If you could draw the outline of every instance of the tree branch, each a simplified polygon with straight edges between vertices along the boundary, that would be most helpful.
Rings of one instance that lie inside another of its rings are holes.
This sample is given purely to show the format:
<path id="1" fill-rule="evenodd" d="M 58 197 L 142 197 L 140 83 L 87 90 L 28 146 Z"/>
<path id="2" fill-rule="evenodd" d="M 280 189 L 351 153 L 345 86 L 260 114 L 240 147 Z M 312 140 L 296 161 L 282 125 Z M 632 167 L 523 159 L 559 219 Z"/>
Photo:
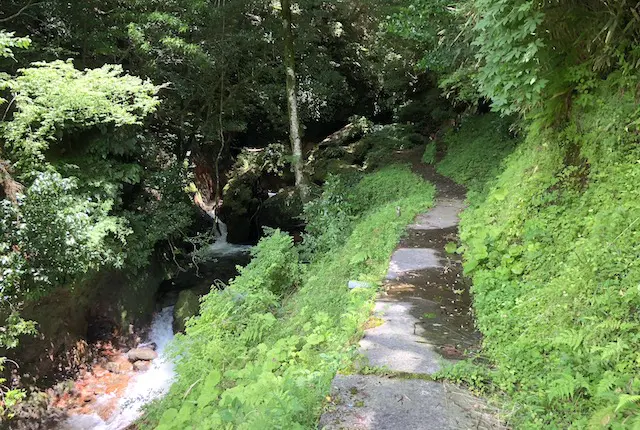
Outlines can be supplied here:
<path id="1" fill-rule="evenodd" d="M 9 17 L 3 18 L 0 19 L 0 23 L 3 23 L 11 20 L 17 17 L 21 14 L 28 8 L 32 6 L 34 6 L 42 4 L 43 3 L 32 3 L 33 0 L 29 0 L 29 2 L 17 12 Z"/>

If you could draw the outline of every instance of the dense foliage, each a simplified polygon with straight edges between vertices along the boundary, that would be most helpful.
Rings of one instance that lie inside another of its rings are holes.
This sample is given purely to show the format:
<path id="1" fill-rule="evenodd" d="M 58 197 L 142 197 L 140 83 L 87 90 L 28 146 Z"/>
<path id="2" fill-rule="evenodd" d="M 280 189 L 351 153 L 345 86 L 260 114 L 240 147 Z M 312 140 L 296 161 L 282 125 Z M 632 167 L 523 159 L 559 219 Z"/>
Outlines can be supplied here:
<path id="1" fill-rule="evenodd" d="M 389 22 L 389 30 L 403 39 L 419 42 L 425 54 L 421 63 L 430 70 L 438 72 L 441 85 L 452 98 L 475 104 L 480 97 L 490 99 L 494 110 L 506 113 L 518 112 L 536 116 L 543 114 L 547 121 L 553 122 L 567 112 L 573 92 L 580 89 L 584 78 L 601 77 L 617 69 L 628 71 L 637 69 L 639 60 L 637 45 L 640 35 L 640 16 L 637 6 L 632 6 L 625 1 L 610 2 L 601 0 L 547 2 L 530 0 L 461 0 L 449 2 L 438 0 L 410 0 L 398 9 Z"/>
<path id="2" fill-rule="evenodd" d="M 315 428 L 324 397 L 337 370 L 348 365 L 356 350 L 354 343 L 371 309 L 375 288 L 348 290 L 347 283 L 352 279 L 378 284 L 386 271 L 388 260 L 405 226 L 414 216 L 432 203 L 435 189 L 404 167 L 392 166 L 359 179 L 347 179 L 352 186 L 347 194 L 341 178 L 333 178 L 326 186 L 321 198 L 309 204 L 307 216 L 311 225 L 327 224 L 327 238 L 316 237 L 314 243 L 328 244 L 325 249 L 312 252 L 311 264 L 300 265 L 298 252 L 288 235 L 275 230 L 253 250 L 254 258 L 223 291 L 214 290 L 202 300 L 200 316 L 189 321 L 185 336 L 180 336 L 175 344 L 178 378 L 167 397 L 151 408 L 146 423 L 163 429 L 210 428 Z M 339 214 L 341 207 L 351 215 L 347 218 L 338 217 L 334 226 L 332 217 L 325 217 L 324 213 Z M 310 234 L 324 235 L 319 229 L 312 229 Z M 401 216 L 397 215 L 396 207 L 401 207 Z"/>
<path id="3" fill-rule="evenodd" d="M 462 364 L 447 375 L 506 394 L 514 406 L 511 423 L 524 428 L 622 428 L 639 426 L 638 340 L 638 233 L 638 81 L 640 62 L 640 7 L 627 1 L 451 0 L 301 0 L 292 5 L 297 96 L 307 154 L 306 172 L 322 190 L 304 209 L 304 245 L 294 247 L 289 236 L 275 230 L 257 246 L 253 262 L 223 291 L 213 291 L 202 301 L 202 315 L 193 320 L 175 345 L 179 377 L 168 397 L 151 408 L 146 424 L 166 428 L 211 427 L 312 427 L 332 375 L 350 359 L 351 343 L 366 318 L 373 290 L 347 290 L 349 278 L 378 282 L 403 226 L 432 200 L 434 190 L 401 167 L 388 167 L 391 152 L 425 144 L 423 161 L 468 187 L 470 207 L 463 216 L 461 236 L 466 271 L 474 280 L 474 308 L 491 368 Z M 22 306 L 85 275 L 107 269 L 145 270 L 155 251 L 169 240 L 173 258 L 195 217 L 187 190 L 207 212 L 223 198 L 228 212 L 251 223 L 271 190 L 285 191 L 291 180 L 285 169 L 300 158 L 289 155 L 283 45 L 282 6 L 278 1 L 133 0 L 39 1 L 3 0 L 0 13 L 0 231 L 0 350 L 15 348 L 21 335 L 35 333 L 35 324 L 19 317 Z M 346 137 L 340 144 L 314 144 L 355 115 L 398 124 L 375 128 L 363 117 L 365 138 Z M 24 396 L 4 387 L 0 378 L 0 416 Z M 0 357 L 0 369 L 14 363 Z"/>
<path id="4" fill-rule="evenodd" d="M 449 130 L 444 137 L 446 156 L 437 166 L 438 172 L 453 179 L 457 182 L 465 185 L 468 189 L 470 198 L 475 198 L 473 193 L 481 193 L 484 189 L 486 184 L 501 172 L 501 161 L 514 150 L 519 141 L 511 136 L 509 129 L 510 121 L 500 117 L 495 113 L 465 118 L 462 126 L 457 130 Z"/>
<path id="5" fill-rule="evenodd" d="M 485 336 L 484 352 L 498 366 L 484 375 L 494 388 L 507 393 L 514 404 L 512 422 L 518 428 L 631 428 L 638 425 L 638 349 L 640 321 L 637 316 L 639 275 L 638 220 L 640 209 L 636 183 L 639 174 L 637 133 L 626 126 L 637 120 L 637 106 L 631 93 L 617 91 L 624 83 L 615 74 L 592 91 L 577 98 L 571 121 L 559 130 L 541 131 L 534 123 L 523 145 L 510 155 L 510 140 L 477 118 L 467 123 L 458 134 L 448 138 L 453 149 L 441 165 L 441 170 L 476 189 L 486 183 L 486 192 L 471 197 L 472 208 L 463 214 L 461 229 L 466 272 L 474 278 L 473 293 L 478 326 Z M 486 164 L 469 162 L 478 159 L 479 146 L 493 154 Z M 461 145 L 460 140 L 472 137 L 475 143 Z M 473 370 L 461 379 L 476 375 Z"/>
<path id="6" fill-rule="evenodd" d="M 0 349 L 16 347 L 20 334 L 34 333 L 34 325 L 19 318 L 20 309 L 62 287 L 72 287 L 80 277 L 118 268 L 129 273 L 145 270 L 155 251 L 166 248 L 174 260 L 187 254 L 180 243 L 194 224 L 195 212 L 185 190 L 196 193 L 194 200 L 204 209 L 213 207 L 222 192 L 232 210 L 234 193 L 260 207 L 262 195 L 253 188 L 265 174 L 279 175 L 278 187 L 288 180 L 282 171 L 293 161 L 282 144 L 287 134 L 280 2 L 172 0 L 101 1 L 75 2 L 52 0 L 29 2 L 6 0 L 0 8 L 0 105 L 2 109 L 0 124 L 0 279 L 2 334 Z M 413 85 L 425 73 L 415 73 L 413 54 L 404 46 L 396 48 L 379 25 L 391 6 L 367 1 L 325 1 L 307 0 L 295 3 L 293 14 L 300 115 L 310 141 L 356 114 L 389 116 L 410 99 Z M 252 217 L 246 206 L 236 212 Z M 230 181 L 224 176 L 231 169 Z"/>
<path id="7" fill-rule="evenodd" d="M 9 96 L 0 106 L 4 109 L 0 130 L 0 177 L 3 199 L 0 204 L 0 318 L 2 322 L 0 350 L 16 348 L 20 335 L 34 333 L 35 324 L 19 317 L 24 302 L 32 301 L 62 286 L 72 286 L 76 280 L 89 272 L 107 268 L 140 268 L 146 266 L 156 243 L 170 237 L 191 223 L 191 209 L 183 189 L 187 173 L 181 161 L 166 153 L 150 133 L 145 133 L 142 127 L 146 118 L 157 110 L 159 88 L 147 81 L 125 73 L 120 65 L 106 65 L 96 69 L 77 70 L 71 62 L 36 62 L 12 75 L 4 74 L 2 84 Z M 12 48 L 28 47 L 27 39 L 17 39 L 3 32 L 4 57 L 14 59 Z M 16 403 L 11 396 L 20 394 L 13 390 L 6 392 L 3 384 L 1 413 Z M 171 221 L 155 228 L 146 228 L 167 216 Z M 1 358 L 0 366 L 17 363 Z"/>

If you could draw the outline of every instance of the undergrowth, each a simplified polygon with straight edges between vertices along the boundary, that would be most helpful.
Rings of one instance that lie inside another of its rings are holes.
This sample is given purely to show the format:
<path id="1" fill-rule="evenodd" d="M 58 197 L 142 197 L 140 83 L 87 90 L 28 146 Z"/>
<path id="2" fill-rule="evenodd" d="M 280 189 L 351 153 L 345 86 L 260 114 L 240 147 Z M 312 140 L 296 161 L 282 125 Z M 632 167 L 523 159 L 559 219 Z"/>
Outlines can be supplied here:
<path id="1" fill-rule="evenodd" d="M 360 143 L 360 147 L 367 148 L 364 164 L 365 170 L 372 171 L 389 164 L 390 158 L 393 152 L 412 148 L 426 143 L 426 138 L 417 131 L 414 126 L 398 124 L 391 124 L 374 131 L 363 138 Z"/>
<path id="2" fill-rule="evenodd" d="M 425 148 L 425 150 L 422 157 L 422 162 L 425 164 L 432 165 L 436 163 L 437 149 L 435 142 L 430 142 L 432 143 L 427 144 Z"/>
<path id="3" fill-rule="evenodd" d="M 214 290 L 202 300 L 200 316 L 188 321 L 186 335 L 178 335 L 173 347 L 176 360 L 177 379 L 164 399 L 150 406 L 141 427 L 164 429 L 289 429 L 316 428 L 324 397 L 329 393 L 331 380 L 339 369 L 347 367 L 356 354 L 357 340 L 371 310 L 375 289 L 348 289 L 347 284 L 350 279 L 379 283 L 386 272 L 389 258 L 406 226 L 416 215 L 432 204 L 435 189 L 405 167 L 393 166 L 349 182 L 349 192 L 344 194 L 340 178 L 333 178 L 327 185 L 321 198 L 307 207 L 306 216 L 311 227 L 308 235 L 324 246 L 304 250 L 311 262 L 307 265 L 299 264 L 299 252 L 288 235 L 275 229 L 253 249 L 253 259 L 223 292 Z M 320 224 L 333 222 L 327 215 L 343 209 L 348 213 L 334 227 L 327 225 L 330 237 L 323 241 Z"/>
<path id="4" fill-rule="evenodd" d="M 484 185 L 491 179 L 496 177 L 501 170 L 501 164 L 503 159 L 514 150 L 519 140 L 511 137 L 509 133 L 509 119 L 502 118 L 496 114 L 486 114 L 479 116 L 466 118 L 459 130 L 455 131 L 449 131 L 445 136 L 445 141 L 447 154 L 437 166 L 438 172 L 453 179 L 457 182 L 465 185 L 472 194 L 482 192 Z"/>
<path id="5" fill-rule="evenodd" d="M 640 264 L 640 197 L 637 186 L 640 179 L 638 117 L 635 90 L 620 91 L 621 80 L 611 77 L 594 90 L 575 99 L 571 119 L 562 128 L 546 129 L 533 123 L 525 141 L 506 159 L 501 173 L 489 181 L 486 194 L 471 197 L 471 207 L 462 216 L 460 236 L 463 243 L 465 272 L 473 277 L 474 307 L 478 326 L 484 335 L 484 352 L 496 368 L 480 370 L 468 363 L 447 372 L 455 379 L 483 388 L 502 391 L 511 399 L 513 410 L 510 424 L 516 428 L 575 428 L 616 429 L 640 427 Z M 477 152 L 493 139 L 492 134 L 477 130 L 477 143 L 461 147 L 439 167 L 464 183 L 482 185 L 474 178 L 489 179 L 494 175 L 493 167 L 463 161 L 478 158 Z M 473 143 L 473 133 L 460 134 Z M 475 381 L 469 381 L 468 375 L 475 375 Z"/>

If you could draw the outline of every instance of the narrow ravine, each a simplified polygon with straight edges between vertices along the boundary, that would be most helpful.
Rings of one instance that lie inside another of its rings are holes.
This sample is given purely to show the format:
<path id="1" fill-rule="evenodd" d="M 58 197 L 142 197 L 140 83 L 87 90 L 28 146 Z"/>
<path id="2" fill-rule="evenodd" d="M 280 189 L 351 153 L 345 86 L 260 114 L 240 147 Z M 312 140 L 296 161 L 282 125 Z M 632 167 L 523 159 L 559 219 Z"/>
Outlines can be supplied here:
<path id="1" fill-rule="evenodd" d="M 424 165 L 419 161 L 421 153 L 415 150 L 397 154 L 397 161 L 411 163 L 414 171 L 437 187 L 436 204 L 431 210 L 417 217 L 391 258 L 384 288 L 375 303 L 374 318 L 378 323 L 366 331 L 360 342 L 360 352 L 365 358 L 366 374 L 338 375 L 333 382 L 331 398 L 335 399 L 321 419 L 320 427 L 326 429 L 399 429 L 496 429 L 502 427 L 482 400 L 457 387 L 431 380 L 430 376 L 439 371 L 444 363 L 463 358 L 466 352 L 477 348 L 481 338 L 474 328 L 468 283 L 463 276 L 459 257 L 445 253 L 445 245 L 457 238 L 458 215 L 464 208 L 465 190 L 449 179 L 438 174 L 433 166 Z"/>

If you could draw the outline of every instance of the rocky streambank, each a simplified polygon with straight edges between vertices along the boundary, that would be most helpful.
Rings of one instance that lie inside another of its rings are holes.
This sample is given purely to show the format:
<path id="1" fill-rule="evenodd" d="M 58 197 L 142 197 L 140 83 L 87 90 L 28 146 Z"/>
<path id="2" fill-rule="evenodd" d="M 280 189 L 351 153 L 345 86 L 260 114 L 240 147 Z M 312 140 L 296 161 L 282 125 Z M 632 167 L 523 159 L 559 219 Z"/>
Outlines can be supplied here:
<path id="1" fill-rule="evenodd" d="M 107 344 L 102 351 L 101 361 L 85 371 L 75 381 L 69 382 L 60 393 L 54 392 L 54 406 L 66 413 L 66 419 L 62 420 L 56 428 L 60 430 L 87 430 L 92 429 L 117 430 L 128 428 L 140 415 L 142 406 L 165 393 L 171 383 L 173 376 L 173 365 L 164 354 L 164 349 L 173 337 L 173 307 L 168 307 L 155 314 L 148 337 L 148 341 L 128 350 L 112 348 Z"/>
<path id="2" fill-rule="evenodd" d="M 155 343 L 142 344 L 135 348 L 128 351 L 115 348 L 108 342 L 100 345 L 100 361 L 90 367 L 83 369 L 76 380 L 63 383 L 48 391 L 54 407 L 59 409 L 69 416 L 80 415 L 96 415 L 106 421 L 113 415 L 118 406 L 119 399 L 123 396 L 131 381 L 135 377 L 137 372 L 143 372 L 149 370 L 154 359 L 158 358 Z"/>

